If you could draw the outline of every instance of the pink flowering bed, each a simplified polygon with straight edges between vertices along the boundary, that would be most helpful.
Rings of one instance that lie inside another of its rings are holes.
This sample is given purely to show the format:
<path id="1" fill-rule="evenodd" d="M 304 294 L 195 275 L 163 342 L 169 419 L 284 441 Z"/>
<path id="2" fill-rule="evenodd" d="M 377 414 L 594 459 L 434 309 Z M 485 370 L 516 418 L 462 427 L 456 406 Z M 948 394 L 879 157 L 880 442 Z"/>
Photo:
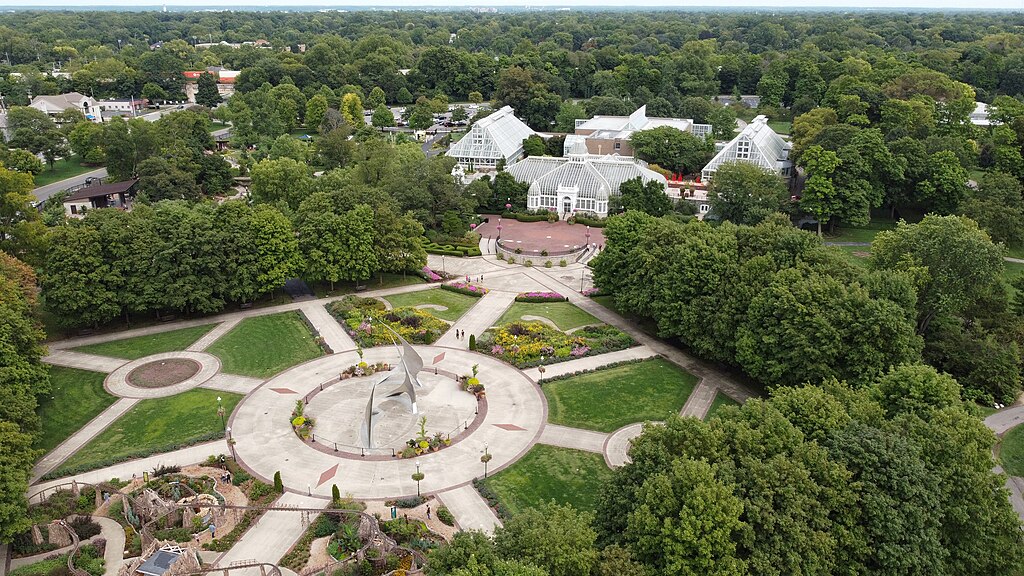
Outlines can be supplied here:
<path id="1" fill-rule="evenodd" d="M 422 277 L 429 282 L 439 282 L 443 280 L 442 276 L 441 276 L 427 266 L 424 266 L 421 271 Z"/>
<path id="2" fill-rule="evenodd" d="M 514 301 L 521 302 L 533 303 L 552 302 L 567 301 L 568 298 L 556 292 L 525 292 L 517 295 Z"/>
<path id="3" fill-rule="evenodd" d="M 440 288 L 470 296 L 481 297 L 489 292 L 489 290 L 481 286 L 476 285 L 466 282 L 459 281 L 446 284 L 442 284 Z"/>

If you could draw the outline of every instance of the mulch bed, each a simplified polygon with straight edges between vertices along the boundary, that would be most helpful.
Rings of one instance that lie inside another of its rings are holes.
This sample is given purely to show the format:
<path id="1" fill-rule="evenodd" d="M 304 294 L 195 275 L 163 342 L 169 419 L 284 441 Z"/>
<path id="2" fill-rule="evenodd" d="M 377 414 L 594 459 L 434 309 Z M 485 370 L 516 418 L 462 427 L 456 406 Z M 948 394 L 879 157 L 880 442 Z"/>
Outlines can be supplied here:
<path id="1" fill-rule="evenodd" d="M 188 359 L 170 359 L 166 360 L 150 362 L 135 369 L 128 374 L 127 380 L 130 385 L 141 388 L 159 388 L 173 385 L 184 381 L 198 373 L 201 367 L 198 362 Z"/>

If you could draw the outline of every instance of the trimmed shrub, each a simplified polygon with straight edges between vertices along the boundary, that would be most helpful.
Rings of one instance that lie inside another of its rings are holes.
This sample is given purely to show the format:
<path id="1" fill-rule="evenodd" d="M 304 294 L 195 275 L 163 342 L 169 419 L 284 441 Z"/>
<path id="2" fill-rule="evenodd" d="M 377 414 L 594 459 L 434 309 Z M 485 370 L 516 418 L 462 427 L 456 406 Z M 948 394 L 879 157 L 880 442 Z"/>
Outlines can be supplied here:
<path id="1" fill-rule="evenodd" d="M 455 282 L 447 284 L 442 284 L 441 289 L 447 290 L 461 294 L 476 297 L 481 297 L 489 292 L 487 288 L 463 282 Z"/>
<path id="2" fill-rule="evenodd" d="M 455 526 L 455 521 L 454 517 L 447 507 L 442 506 L 437 509 L 437 517 L 440 521 L 446 525 L 451 526 Z"/>
<path id="3" fill-rule="evenodd" d="M 476 339 L 474 334 L 470 334 L 469 339 L 469 349 L 473 351 L 476 347 Z"/>
<path id="4" fill-rule="evenodd" d="M 515 298 L 516 302 L 532 303 L 557 302 L 567 301 L 568 298 L 556 292 L 528 292 L 518 294 Z"/>
<path id="5" fill-rule="evenodd" d="M 274 491 L 279 493 L 283 493 L 284 489 L 280 471 L 276 471 L 274 475 Z M 256 499 L 255 497 L 252 499 Z"/>

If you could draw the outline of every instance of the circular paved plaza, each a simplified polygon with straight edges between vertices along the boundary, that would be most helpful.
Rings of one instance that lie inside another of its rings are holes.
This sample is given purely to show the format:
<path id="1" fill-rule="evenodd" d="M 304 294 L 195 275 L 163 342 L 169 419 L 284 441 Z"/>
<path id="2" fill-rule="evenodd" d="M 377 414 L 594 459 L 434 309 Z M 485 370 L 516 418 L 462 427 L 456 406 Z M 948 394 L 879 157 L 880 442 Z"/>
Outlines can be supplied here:
<path id="1" fill-rule="evenodd" d="M 345 381 L 319 391 L 320 386 L 337 380 L 339 373 L 361 360 L 354 350 L 326 356 L 289 369 L 264 383 L 239 403 L 229 423 L 238 460 L 268 483 L 278 471 L 288 490 L 330 498 L 333 484 L 343 493 L 364 500 L 416 495 L 417 487 L 412 475 L 418 470 L 424 474 L 421 486 L 422 493 L 435 492 L 466 484 L 484 472 L 480 459 L 486 447 L 492 458 L 487 468 L 495 472 L 522 456 L 538 438 L 546 420 L 546 404 L 540 389 L 520 371 L 491 357 L 463 350 L 430 346 L 414 346 L 426 364 L 421 374 L 425 382 L 423 403 L 433 393 L 439 394 L 438 408 L 448 404 L 464 406 L 451 398 L 452 391 L 430 373 L 434 367 L 457 374 L 471 374 L 473 364 L 479 365 L 479 378 L 486 388 L 487 410 L 472 425 L 473 412 L 453 415 L 472 424 L 463 437 L 449 447 L 413 458 L 361 457 L 341 451 L 334 453 L 332 445 L 313 445 L 294 434 L 290 420 L 297 401 L 317 390 L 312 404 L 317 422 L 313 435 L 321 429 L 339 434 L 342 429 L 355 430 L 363 416 L 356 408 L 367 395 L 354 385 L 347 400 Z M 381 362 L 398 363 L 398 352 L 389 346 L 366 349 L 362 360 L 368 363 Z M 408 415 L 386 432 L 393 442 L 408 433 Z M 345 409 L 331 410 L 331 399 Z M 432 427 L 428 415 L 427 432 L 441 431 Z M 390 428 L 379 420 L 378 429 L 386 431 Z M 326 393 L 323 403 L 315 399 Z"/>
<path id="2" fill-rule="evenodd" d="M 570 225 L 563 221 L 550 222 L 522 222 L 512 219 L 501 219 L 501 244 L 510 250 L 521 249 L 524 255 L 539 255 L 542 250 L 546 250 L 553 254 L 562 253 L 581 248 L 587 244 L 587 227 L 580 224 Z M 498 236 L 498 216 L 490 216 L 489 222 L 481 225 L 475 230 L 485 238 L 489 237 L 494 238 Z M 590 227 L 589 243 L 603 245 L 604 241 L 602 229 Z"/>

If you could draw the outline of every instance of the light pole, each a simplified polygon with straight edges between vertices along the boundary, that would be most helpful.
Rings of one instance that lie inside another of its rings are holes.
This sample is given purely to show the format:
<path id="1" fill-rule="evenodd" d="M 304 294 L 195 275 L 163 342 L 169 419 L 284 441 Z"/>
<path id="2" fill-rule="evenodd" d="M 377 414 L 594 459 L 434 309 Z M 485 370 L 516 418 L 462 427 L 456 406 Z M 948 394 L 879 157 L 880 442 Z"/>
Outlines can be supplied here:
<path id="1" fill-rule="evenodd" d="M 485 443 L 485 447 L 484 452 L 480 459 L 484 465 L 485 471 L 484 477 L 486 480 L 488 473 L 488 462 L 492 459 L 492 455 L 489 454 L 488 449 L 488 444 Z"/>
<path id="2" fill-rule="evenodd" d="M 221 418 L 222 422 L 222 428 L 226 428 L 225 413 L 224 408 L 222 404 L 222 398 L 218 395 L 217 400 L 218 404 L 217 413 Z"/>
<path id="3" fill-rule="evenodd" d="M 445 268 L 445 256 L 443 255 L 441 255 L 442 265 L 442 271 L 443 275 L 446 275 Z"/>
<path id="4" fill-rule="evenodd" d="M 420 472 L 420 467 L 418 461 L 416 464 L 416 473 L 412 474 L 412 478 L 417 484 L 417 497 L 420 497 L 420 481 L 424 479 L 424 474 Z"/>

